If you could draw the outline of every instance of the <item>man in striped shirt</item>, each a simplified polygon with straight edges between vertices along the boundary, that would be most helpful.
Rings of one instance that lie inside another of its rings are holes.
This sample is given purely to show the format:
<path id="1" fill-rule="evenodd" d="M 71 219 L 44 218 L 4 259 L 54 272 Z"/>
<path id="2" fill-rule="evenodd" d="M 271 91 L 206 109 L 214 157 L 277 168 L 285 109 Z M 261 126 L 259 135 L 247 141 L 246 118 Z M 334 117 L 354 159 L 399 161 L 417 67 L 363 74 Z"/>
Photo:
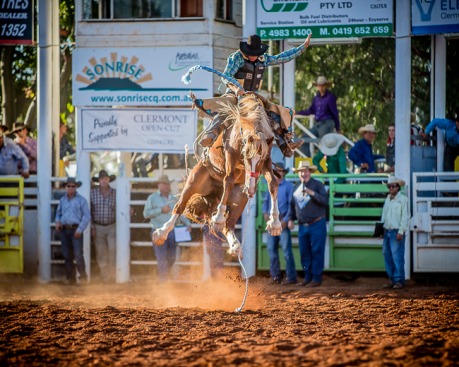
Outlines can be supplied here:
<path id="1" fill-rule="evenodd" d="M 110 187 L 110 183 L 117 178 L 113 175 L 109 175 L 105 170 L 101 170 L 98 176 L 93 178 L 93 182 L 98 182 L 99 185 L 91 190 L 90 196 L 92 224 L 91 229 L 91 233 L 95 243 L 96 257 L 99 268 L 102 281 L 107 282 L 115 281 L 116 257 L 116 190 Z"/>

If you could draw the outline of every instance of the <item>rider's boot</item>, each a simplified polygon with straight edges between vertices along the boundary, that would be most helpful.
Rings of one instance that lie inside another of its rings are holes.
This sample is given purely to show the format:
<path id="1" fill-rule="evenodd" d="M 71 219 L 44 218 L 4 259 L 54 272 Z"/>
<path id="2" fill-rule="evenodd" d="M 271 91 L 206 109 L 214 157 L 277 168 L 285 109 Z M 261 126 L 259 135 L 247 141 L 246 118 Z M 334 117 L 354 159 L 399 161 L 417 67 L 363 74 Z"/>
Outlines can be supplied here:
<path id="1" fill-rule="evenodd" d="M 222 119 L 219 114 L 215 116 L 215 117 L 211 124 L 207 127 L 203 134 L 199 143 L 202 147 L 208 147 L 212 145 L 215 141 L 219 135 L 227 126 L 226 120 Z"/>
<path id="2" fill-rule="evenodd" d="M 279 134 L 276 130 L 275 132 L 275 136 L 276 142 L 283 155 L 286 157 L 291 157 L 294 155 L 294 151 L 298 148 L 304 143 L 303 139 L 298 140 L 297 142 L 293 142 L 293 134 L 291 133 Z"/>

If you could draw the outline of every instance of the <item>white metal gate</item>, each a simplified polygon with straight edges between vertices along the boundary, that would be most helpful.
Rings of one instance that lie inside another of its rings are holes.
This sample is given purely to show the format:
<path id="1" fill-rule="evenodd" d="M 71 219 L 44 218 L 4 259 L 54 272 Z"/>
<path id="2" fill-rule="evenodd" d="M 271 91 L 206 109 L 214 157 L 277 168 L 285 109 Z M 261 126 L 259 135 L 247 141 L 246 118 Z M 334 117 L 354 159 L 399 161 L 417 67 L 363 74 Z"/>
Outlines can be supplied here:
<path id="1" fill-rule="evenodd" d="M 412 217 L 410 226 L 413 233 L 413 272 L 459 272 L 459 172 L 432 173 L 419 172 L 413 174 L 413 202 Z"/>

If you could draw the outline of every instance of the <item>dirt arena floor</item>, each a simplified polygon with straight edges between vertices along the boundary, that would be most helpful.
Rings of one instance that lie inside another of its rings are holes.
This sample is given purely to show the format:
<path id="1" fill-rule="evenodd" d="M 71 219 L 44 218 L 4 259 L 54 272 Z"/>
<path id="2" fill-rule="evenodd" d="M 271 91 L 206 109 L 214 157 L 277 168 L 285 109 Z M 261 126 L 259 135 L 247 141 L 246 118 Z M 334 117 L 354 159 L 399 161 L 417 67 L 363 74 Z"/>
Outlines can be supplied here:
<path id="1" fill-rule="evenodd" d="M 361 277 L 350 283 L 327 276 L 322 287 L 310 289 L 295 285 L 272 285 L 263 275 L 250 279 L 248 296 L 242 312 L 235 312 L 243 299 L 246 284 L 231 273 L 219 280 L 195 284 L 175 283 L 162 286 L 146 281 L 106 285 L 68 286 L 0 278 L 0 366 L 265 366 L 459 366 L 459 288 L 454 284 L 444 285 L 412 282 L 403 290 L 384 290 L 385 279 L 381 277 Z"/>

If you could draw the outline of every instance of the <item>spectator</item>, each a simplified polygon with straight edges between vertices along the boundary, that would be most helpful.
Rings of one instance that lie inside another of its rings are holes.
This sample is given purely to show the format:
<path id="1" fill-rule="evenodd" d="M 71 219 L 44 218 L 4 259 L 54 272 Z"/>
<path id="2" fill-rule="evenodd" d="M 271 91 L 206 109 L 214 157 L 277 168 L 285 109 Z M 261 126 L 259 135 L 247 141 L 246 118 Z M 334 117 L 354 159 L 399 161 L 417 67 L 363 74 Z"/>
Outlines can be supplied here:
<path id="1" fill-rule="evenodd" d="M 28 129 L 26 125 L 17 121 L 13 125 L 12 133 L 14 133 L 16 137 L 14 141 L 18 144 L 23 151 L 27 157 L 29 161 L 29 171 L 32 175 L 37 173 L 37 141 L 34 139 L 28 136 Z M 22 169 L 22 167 L 19 168 Z"/>
<path id="2" fill-rule="evenodd" d="M 431 121 L 427 126 L 424 133 L 420 133 L 424 138 L 429 134 L 436 128 L 444 130 L 445 134 L 445 144 L 444 155 L 443 170 L 446 172 L 451 172 L 456 170 L 454 166 L 456 158 L 459 156 L 459 109 L 456 112 L 456 117 L 454 121 L 449 119 L 440 118 L 436 118 Z"/>
<path id="3" fill-rule="evenodd" d="M 327 89 L 332 84 L 323 76 L 319 76 L 316 82 L 312 82 L 314 86 L 316 86 L 318 92 L 314 98 L 309 108 L 302 110 L 297 113 L 299 115 L 314 115 L 315 119 L 315 125 L 310 130 L 310 132 L 320 139 L 326 134 L 335 132 L 340 133 L 340 122 L 338 108 L 337 110 L 336 96 Z M 312 157 L 309 148 L 309 144 L 304 144 L 301 149 L 308 157 Z"/>
<path id="4" fill-rule="evenodd" d="M 21 167 L 21 176 L 25 178 L 29 178 L 29 162 L 26 156 L 19 146 L 10 139 L 6 137 L 4 132 L 0 130 L 0 175 L 17 175 L 19 172 L 19 164 Z"/>
<path id="5" fill-rule="evenodd" d="M 283 163 L 275 163 L 275 172 L 280 175 L 280 181 L 277 195 L 279 212 L 279 217 L 282 227 L 282 231 L 280 236 L 271 236 L 268 232 L 267 237 L 267 248 L 270 261 L 270 273 L 272 282 L 280 284 L 282 279 L 279 257 L 279 243 L 283 252 L 286 265 L 286 278 L 283 283 L 286 284 L 297 284 L 297 273 L 292 248 L 291 232 L 287 225 L 289 216 L 290 208 L 293 192 L 293 184 L 284 178 L 290 169 L 286 169 Z M 265 221 L 269 220 L 272 205 L 269 191 L 267 191 L 264 198 L 262 208 Z"/>
<path id="6" fill-rule="evenodd" d="M 105 282 L 111 282 L 115 280 L 116 259 L 116 190 L 110 187 L 110 183 L 116 179 L 116 175 L 109 175 L 105 170 L 101 170 L 97 177 L 93 177 L 93 182 L 98 182 L 99 186 L 92 189 L 90 195 L 92 224 L 91 229 L 95 244 L 96 256 L 102 279 Z"/>
<path id="7" fill-rule="evenodd" d="M 390 281 L 386 288 L 400 289 L 404 287 L 405 281 L 404 261 L 405 253 L 405 236 L 409 228 L 409 223 L 410 215 L 408 198 L 400 192 L 401 187 L 405 185 L 404 181 L 393 176 L 389 177 L 387 186 L 389 190 L 389 194 L 386 198 L 383 208 L 381 220 L 384 228 L 383 247 L 382 249 L 384 258 L 386 271 Z"/>
<path id="8" fill-rule="evenodd" d="M 320 148 L 318 152 L 313 159 L 313 164 L 318 167 L 318 170 L 322 173 L 324 173 L 324 169 L 320 165 L 321 160 L 326 157 L 327 173 L 333 173 L 344 174 L 348 173 L 346 165 L 346 156 L 342 144 L 344 141 L 344 137 L 340 134 L 330 133 L 323 136 L 320 142 Z M 339 183 L 345 182 L 345 178 L 338 178 L 336 181 Z"/>
<path id="9" fill-rule="evenodd" d="M 68 161 L 76 154 L 75 150 L 71 144 L 70 143 L 67 137 L 68 127 L 67 125 L 61 122 L 60 125 L 60 159 L 63 160 L 68 166 Z"/>
<path id="10" fill-rule="evenodd" d="M 61 198 L 57 208 L 55 220 L 55 227 L 56 231 L 60 236 L 62 248 L 62 252 L 65 260 L 66 284 L 74 284 L 76 281 L 76 276 L 74 260 L 79 274 L 78 283 L 83 284 L 87 282 L 87 277 L 83 249 L 83 232 L 88 225 L 91 219 L 90 211 L 88 203 L 84 197 L 77 193 L 76 189 L 83 184 L 79 181 L 77 182 L 75 178 L 69 177 L 65 183 L 66 192 Z"/>
<path id="11" fill-rule="evenodd" d="M 385 158 L 382 155 L 374 154 L 372 148 L 372 144 L 376 137 L 377 132 L 373 124 L 368 124 L 363 127 L 359 128 L 358 132 L 363 138 L 356 142 L 354 146 L 349 150 L 348 155 L 349 159 L 359 168 L 361 173 L 375 173 L 376 169 L 375 160 L 378 159 Z"/>
<path id="12" fill-rule="evenodd" d="M 395 160 L 395 124 L 391 124 L 388 128 L 388 137 L 386 147 L 386 164 L 388 167 L 385 172 L 394 172 Z"/>
<path id="13" fill-rule="evenodd" d="M 316 171 L 317 167 L 310 164 L 309 161 L 300 161 L 298 166 L 295 171 L 299 173 L 300 183 L 294 192 L 291 204 L 290 214 L 288 226 L 291 231 L 294 227 L 294 221 L 298 220 L 298 237 L 302 268 L 304 272 L 304 277 L 303 286 L 312 287 L 317 287 L 321 285 L 324 266 L 326 237 L 327 235 L 325 214 L 328 200 L 324 185 L 319 181 L 311 177 L 311 173 Z"/>
<path id="14" fill-rule="evenodd" d="M 158 178 L 158 190 L 147 198 L 143 213 L 145 219 L 149 219 L 152 227 L 151 234 L 157 229 L 160 228 L 171 218 L 172 210 L 178 200 L 175 196 L 171 194 L 170 181 L 166 174 Z M 177 245 L 175 241 L 174 231 L 170 231 L 169 235 L 163 245 L 153 245 L 157 261 L 158 279 L 161 283 L 168 280 L 170 276 L 170 272 L 175 262 Z M 188 230 L 191 231 L 191 223 L 185 216 L 180 217 L 181 222 L 188 226 Z"/>

